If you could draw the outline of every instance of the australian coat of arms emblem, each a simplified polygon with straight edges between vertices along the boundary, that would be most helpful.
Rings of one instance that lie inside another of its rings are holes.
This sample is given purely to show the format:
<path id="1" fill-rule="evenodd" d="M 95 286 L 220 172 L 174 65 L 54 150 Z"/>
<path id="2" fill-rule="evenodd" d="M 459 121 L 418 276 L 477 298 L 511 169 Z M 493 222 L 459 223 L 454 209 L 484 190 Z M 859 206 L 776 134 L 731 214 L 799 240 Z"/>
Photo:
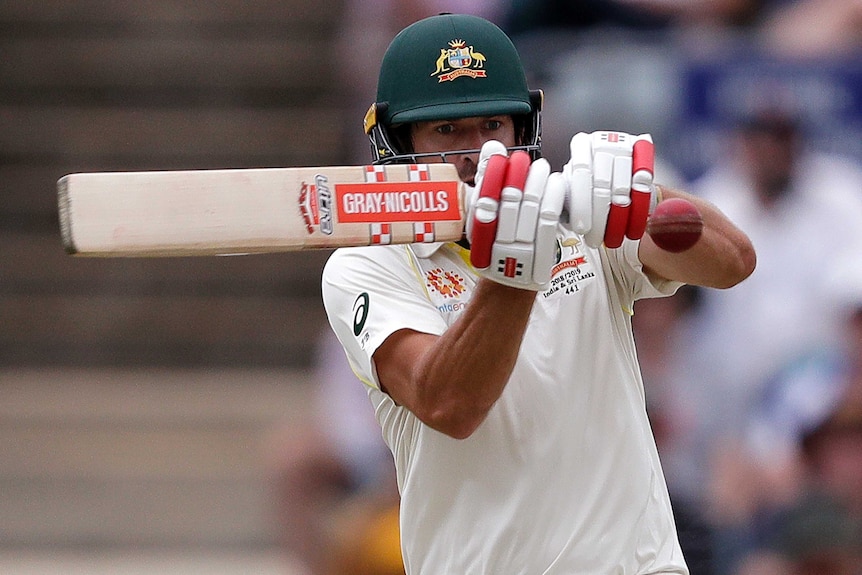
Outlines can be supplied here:
<path id="1" fill-rule="evenodd" d="M 430 76 L 437 76 L 439 82 L 451 81 L 458 77 L 467 76 L 473 78 L 486 77 L 486 71 L 483 69 L 486 59 L 482 53 L 474 51 L 473 45 L 468 46 L 464 40 L 457 39 L 449 42 L 450 48 L 441 48 L 440 53 L 436 61 L 436 69 Z"/>

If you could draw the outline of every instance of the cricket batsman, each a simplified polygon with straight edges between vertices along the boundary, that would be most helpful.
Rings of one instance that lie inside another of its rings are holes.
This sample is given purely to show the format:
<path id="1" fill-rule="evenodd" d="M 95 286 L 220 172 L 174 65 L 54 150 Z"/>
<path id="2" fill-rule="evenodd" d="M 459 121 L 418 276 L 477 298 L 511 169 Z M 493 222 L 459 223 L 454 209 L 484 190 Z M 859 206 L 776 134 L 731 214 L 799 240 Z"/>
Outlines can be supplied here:
<path id="1" fill-rule="evenodd" d="M 711 204 L 653 182 L 653 148 L 649 136 L 610 132 L 574 135 L 569 163 L 555 171 L 541 156 L 541 92 L 529 91 L 521 61 L 510 39 L 492 23 L 474 16 L 443 14 L 415 22 L 396 35 L 382 61 L 376 101 L 364 120 L 376 163 L 454 163 L 467 186 L 465 239 L 460 242 L 345 248 L 333 252 L 323 272 L 322 291 L 328 318 L 369 398 L 395 462 L 401 499 L 400 520 L 402 554 L 409 575 L 603 575 L 688 574 L 648 417 L 630 321 L 637 299 L 670 296 L 684 283 L 728 289 L 753 272 L 756 258 L 749 238 Z M 703 217 L 703 233 L 692 247 L 680 252 L 663 251 L 644 232 L 647 216 L 660 193 L 664 199 L 682 197 L 695 204 Z"/>

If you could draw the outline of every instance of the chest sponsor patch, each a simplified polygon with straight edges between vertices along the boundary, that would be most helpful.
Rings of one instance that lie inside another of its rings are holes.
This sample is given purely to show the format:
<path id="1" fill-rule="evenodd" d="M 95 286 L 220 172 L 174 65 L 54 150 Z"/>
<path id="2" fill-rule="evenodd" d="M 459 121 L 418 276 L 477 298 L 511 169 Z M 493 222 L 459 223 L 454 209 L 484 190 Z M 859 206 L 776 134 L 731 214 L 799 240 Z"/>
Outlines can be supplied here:
<path id="1" fill-rule="evenodd" d="M 581 242 L 575 238 L 564 238 L 558 240 L 557 253 L 557 262 L 552 271 L 550 287 L 542 293 L 542 298 L 559 297 L 575 294 L 581 290 L 585 284 L 595 277 L 595 272 L 592 264 L 580 250 Z"/>
<path id="2" fill-rule="evenodd" d="M 440 312 L 446 314 L 463 311 L 467 304 L 468 280 L 457 271 L 437 266 L 427 270 L 425 274 L 425 283 L 432 300 Z"/>

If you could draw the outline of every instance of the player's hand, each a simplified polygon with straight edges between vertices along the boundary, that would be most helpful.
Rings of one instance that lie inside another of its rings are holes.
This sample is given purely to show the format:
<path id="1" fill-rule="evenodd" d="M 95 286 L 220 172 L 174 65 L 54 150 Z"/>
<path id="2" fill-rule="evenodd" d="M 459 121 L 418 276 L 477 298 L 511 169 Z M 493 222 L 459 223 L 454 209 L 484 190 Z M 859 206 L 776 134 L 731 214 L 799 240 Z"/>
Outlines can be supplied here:
<path id="1" fill-rule="evenodd" d="M 565 225 L 573 231 L 584 236 L 585 242 L 592 247 L 597 247 L 603 242 L 607 248 L 618 248 L 623 242 L 624 237 L 635 240 L 640 239 L 645 231 L 647 219 L 656 202 L 654 183 L 654 147 L 650 134 L 635 135 L 619 132 L 598 131 L 591 133 L 577 133 L 570 142 L 571 158 L 562 170 L 570 188 L 566 203 L 569 222 Z"/>
<path id="2" fill-rule="evenodd" d="M 532 163 L 527 152 L 517 151 L 506 157 L 506 150 L 496 142 L 489 142 L 482 148 L 476 180 L 478 186 L 469 197 L 467 237 L 471 244 L 471 263 L 480 275 L 501 284 L 534 291 L 544 289 L 549 281 L 556 254 L 556 231 L 565 201 L 567 186 L 561 173 L 551 173 L 549 162 L 541 158 Z"/>

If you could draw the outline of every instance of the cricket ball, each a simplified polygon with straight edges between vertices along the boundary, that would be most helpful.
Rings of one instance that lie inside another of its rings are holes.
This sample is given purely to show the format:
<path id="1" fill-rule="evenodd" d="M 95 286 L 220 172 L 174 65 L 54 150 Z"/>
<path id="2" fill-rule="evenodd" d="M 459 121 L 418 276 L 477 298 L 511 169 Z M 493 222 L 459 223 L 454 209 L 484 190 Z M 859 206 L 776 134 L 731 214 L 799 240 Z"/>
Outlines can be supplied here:
<path id="1" fill-rule="evenodd" d="M 675 253 L 682 252 L 692 247 L 700 238 L 703 228 L 703 219 L 697 207 L 688 200 L 680 198 L 671 198 L 658 203 L 648 220 L 646 230 L 655 244 L 663 250 Z"/>

